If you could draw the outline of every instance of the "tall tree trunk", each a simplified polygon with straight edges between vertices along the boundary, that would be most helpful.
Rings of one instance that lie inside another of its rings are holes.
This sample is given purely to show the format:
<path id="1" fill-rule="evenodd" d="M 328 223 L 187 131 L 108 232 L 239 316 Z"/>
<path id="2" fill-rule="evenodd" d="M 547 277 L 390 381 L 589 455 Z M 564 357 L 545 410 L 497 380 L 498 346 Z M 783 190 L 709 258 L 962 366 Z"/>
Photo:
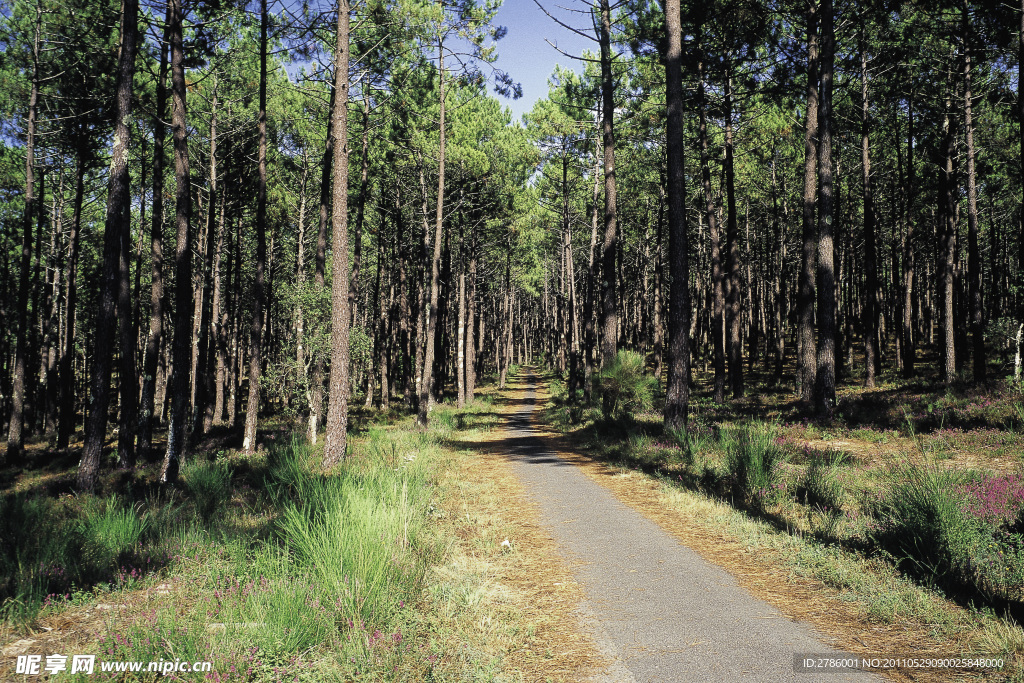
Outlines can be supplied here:
<path id="1" fill-rule="evenodd" d="M 741 288 L 737 208 L 735 195 L 734 151 L 732 113 L 733 96 L 732 91 L 732 70 L 730 64 L 727 68 L 725 83 L 725 170 L 727 207 L 726 258 L 725 276 L 727 283 L 726 289 L 727 303 L 726 315 L 728 364 L 732 398 L 741 398 L 744 390 L 742 360 L 741 329 L 742 316 L 741 305 Z"/>
<path id="2" fill-rule="evenodd" d="M 913 122 L 913 89 L 911 89 L 908 99 L 908 116 L 906 185 L 904 189 L 906 233 L 903 254 L 903 310 L 901 351 L 903 355 L 902 365 L 904 378 L 912 378 L 915 373 L 915 357 L 913 323 L 913 291 L 915 268 L 914 258 L 915 252 L 913 244 L 914 238 L 914 224 L 916 216 L 914 210 L 914 202 L 916 185 L 915 180 L 914 152 L 913 137 L 914 133 Z"/>
<path id="3" fill-rule="evenodd" d="M 443 40 L 438 42 L 439 104 L 439 120 L 438 185 L 435 216 L 433 255 L 431 261 L 430 298 L 426 313 L 426 334 L 424 352 L 423 379 L 420 389 L 420 398 L 417 417 L 417 424 L 424 428 L 427 424 L 429 412 L 431 408 L 434 377 L 434 362 L 437 327 L 440 278 L 440 263 L 442 251 L 446 148 L 446 104 L 444 56 Z"/>
<path id="4" fill-rule="evenodd" d="M 153 178 L 153 205 L 151 231 L 151 311 L 144 357 L 143 379 L 140 403 L 140 419 L 138 439 L 138 451 L 148 457 L 151 448 L 153 424 L 155 417 L 155 395 L 156 379 L 163 335 L 164 299 L 163 272 L 163 244 L 162 233 L 164 208 L 163 201 L 164 186 L 165 136 L 166 130 L 163 119 L 167 100 L 166 82 L 170 29 L 172 21 L 171 4 L 168 2 L 165 19 L 164 39 L 161 44 L 160 64 L 156 85 L 156 112 L 153 118 L 154 134 Z"/>
<path id="5" fill-rule="evenodd" d="M 835 330 L 836 306 L 833 237 L 834 210 L 833 201 L 832 144 L 832 100 L 834 57 L 834 21 L 832 0 L 822 0 L 821 11 L 822 47 L 820 71 L 821 98 L 819 116 L 820 137 L 818 151 L 818 168 L 820 184 L 819 235 L 818 254 L 818 312 L 817 377 L 817 410 L 821 414 L 831 418 L 835 405 Z"/>
<path id="6" fill-rule="evenodd" d="M 863 213 L 865 249 L 865 288 L 862 324 L 865 349 L 865 387 L 871 388 L 875 386 L 876 365 L 878 358 L 878 329 L 879 325 L 878 304 L 878 278 L 876 256 L 875 220 L 871 171 L 869 131 L 870 124 L 867 61 L 864 19 L 861 17 L 860 36 L 861 80 L 861 148 L 863 179 Z"/>
<path id="7" fill-rule="evenodd" d="M 320 193 L 317 242 L 314 265 L 314 288 L 317 295 L 321 294 L 325 287 L 325 274 L 328 219 L 331 199 L 331 183 L 334 154 L 333 120 L 337 94 L 335 87 L 332 85 L 329 102 L 329 116 L 325 149 L 321 165 Z M 308 421 L 307 437 L 312 444 L 316 444 L 323 406 L 324 365 L 322 357 L 318 356 L 313 358 L 310 382 L 310 410 Z"/>
<path id="8" fill-rule="evenodd" d="M 171 6 L 168 32 L 171 52 L 172 102 L 172 131 L 175 166 L 176 194 L 175 308 L 171 377 L 170 381 L 171 401 L 167 446 L 161 471 L 160 482 L 165 483 L 176 481 L 187 447 L 188 409 L 190 393 L 190 331 L 191 313 L 189 303 L 192 297 L 191 286 L 192 265 L 191 202 L 186 100 L 187 88 L 184 65 L 182 0 L 170 0 Z"/>
<path id="9" fill-rule="evenodd" d="M 817 140 L 819 131 L 818 112 L 819 59 L 817 26 L 818 20 L 818 0 L 808 0 L 807 24 L 807 106 L 805 118 L 805 150 L 801 268 L 798 285 L 798 346 L 797 383 L 801 398 L 805 405 L 811 406 L 814 401 L 816 369 L 815 336 L 815 303 L 816 273 L 818 257 L 815 218 L 817 187 Z"/>
<path id="10" fill-rule="evenodd" d="M 954 165 L 953 161 L 954 145 L 954 133 L 951 118 L 951 94 L 947 94 L 943 127 L 943 139 L 942 144 L 944 164 L 940 174 L 939 184 L 942 231 L 940 243 L 940 272 L 943 295 L 943 316 L 944 380 L 946 384 L 954 383 L 956 376 L 956 341 L 954 297 L 956 257 L 956 239 L 955 222 L 956 214 Z"/>
<path id="11" fill-rule="evenodd" d="M 616 292 L 617 210 L 614 125 L 614 81 L 612 72 L 610 0 L 600 0 L 600 28 L 599 32 L 602 100 L 602 134 L 604 153 L 605 207 L 604 222 L 604 235 L 602 249 L 602 268 L 603 274 L 602 313 L 601 368 L 608 368 L 615 359 L 618 338 L 618 317 Z M 603 408 L 606 415 L 611 411 L 611 395 L 605 395 Z"/>
<path id="12" fill-rule="evenodd" d="M 600 189 L 600 158 L 595 149 L 594 160 L 592 200 L 591 209 L 591 236 L 588 255 L 587 294 L 584 304 L 585 332 L 584 389 L 584 402 L 590 403 L 593 388 L 592 377 L 594 366 L 594 356 L 597 345 L 597 332 L 595 326 L 595 311 L 598 307 L 598 291 L 596 249 L 598 234 L 598 201 Z M 481 343 L 484 338 L 481 332 Z"/>
<path id="13" fill-rule="evenodd" d="M 337 34 L 335 52 L 334 89 L 336 93 L 332 117 L 333 156 L 332 213 L 332 302 L 331 363 L 329 405 L 326 426 L 326 439 L 323 463 L 325 468 L 339 463 L 346 456 L 349 379 L 349 321 L 348 298 L 349 276 L 347 203 L 348 182 L 347 125 L 350 11 L 348 0 L 337 0 Z"/>
<path id="14" fill-rule="evenodd" d="M 29 330 L 27 317 L 30 286 L 33 217 L 36 207 L 34 180 L 35 162 L 34 158 L 40 74 L 39 59 L 42 25 L 42 3 L 37 1 L 32 57 L 33 69 L 26 129 L 26 173 L 23 221 L 23 235 L 21 247 L 21 272 L 18 292 L 17 325 L 12 395 L 12 406 L 8 433 L 7 464 L 21 462 L 23 455 L 23 435 L 26 386 L 27 347 Z"/>
<path id="15" fill-rule="evenodd" d="M 962 16 L 962 36 L 964 55 L 963 79 L 964 83 L 964 125 L 966 138 L 968 225 L 968 286 L 970 326 L 972 339 L 973 373 L 975 382 L 983 383 L 987 380 L 982 300 L 982 273 L 979 240 L 974 134 L 972 103 L 972 59 L 970 30 L 969 1 L 963 0 L 961 8 Z"/>
<path id="16" fill-rule="evenodd" d="M 209 352 L 214 354 L 215 360 L 210 358 L 210 363 L 213 367 L 208 366 L 206 383 L 207 401 L 203 419 L 204 433 L 209 431 L 214 424 L 221 424 L 223 420 L 224 396 L 224 381 L 226 357 L 227 316 L 223 309 L 222 280 L 224 241 L 226 226 L 226 197 L 220 194 L 220 212 L 218 224 L 212 276 L 212 291 L 211 318 L 213 326 Z"/>
<path id="17" fill-rule="evenodd" d="M 96 343 L 92 379 L 92 402 L 86 424 L 85 443 L 77 477 L 77 489 L 85 491 L 93 490 L 96 484 L 106 432 L 112 358 L 118 301 L 125 324 L 131 311 L 127 272 L 128 246 L 130 235 L 130 177 L 128 165 L 130 134 L 128 124 L 131 114 L 138 25 L 138 0 L 124 0 L 116 92 L 116 117 L 108 189 L 104 235 L 104 279 L 96 330 Z M 123 411 L 120 428 L 129 432 L 119 439 L 119 460 L 122 466 L 134 464 L 135 405 L 121 405 Z M 129 346 L 120 350 L 131 364 L 128 377 L 122 376 L 119 381 L 131 384 L 129 402 L 134 403 L 135 382 L 134 371 L 134 338 L 129 324 L 129 330 L 122 330 L 121 343 Z M 125 371 L 126 362 L 122 361 L 121 372 Z"/>
<path id="18" fill-rule="evenodd" d="M 68 241 L 67 271 L 65 281 L 65 321 L 61 338 L 61 355 L 58 373 L 60 380 L 60 404 L 57 448 L 64 449 L 68 447 L 76 424 L 74 371 L 75 341 L 74 333 L 77 303 L 77 272 L 80 243 L 82 209 L 84 198 L 84 182 L 86 171 L 85 151 L 80 149 L 78 153 L 75 194 L 73 205 L 72 222 Z"/>
<path id="19" fill-rule="evenodd" d="M 210 367 L 211 337 L 212 328 L 211 319 L 215 321 L 212 300 L 216 296 L 213 291 L 216 284 L 214 274 L 214 260 L 219 258 L 220 243 L 223 235 L 223 199 L 218 195 L 217 172 L 217 84 L 215 78 L 211 103 L 209 168 L 210 185 L 205 242 L 205 256 L 200 273 L 203 284 L 198 300 L 198 313 L 199 326 L 197 339 L 196 370 L 194 375 L 195 389 L 195 400 L 192 431 L 204 436 L 212 423 L 212 405 L 214 373 Z"/>
<path id="20" fill-rule="evenodd" d="M 469 243 L 469 255 L 468 278 L 466 297 L 466 326 L 465 351 L 466 403 L 472 403 L 475 397 L 476 375 L 476 359 L 474 333 L 474 322 L 477 314 L 476 301 L 477 253 L 477 239 L 476 235 L 477 225 L 476 220 L 471 227 L 471 235 Z"/>
<path id="21" fill-rule="evenodd" d="M 668 46 L 666 58 L 667 128 L 666 133 L 668 176 L 668 203 L 670 282 L 669 327 L 669 358 L 664 415 L 664 427 L 671 430 L 686 429 L 688 413 L 690 362 L 689 334 L 690 322 L 688 243 L 685 215 L 685 187 L 682 64 L 682 32 L 679 0 L 667 0 L 665 9 Z M 654 305 L 660 306 L 657 296 Z"/>
<path id="22" fill-rule="evenodd" d="M 255 452 L 260 399 L 260 384 L 263 344 L 263 321 L 266 292 L 265 276 L 267 255 L 266 234 L 267 170 L 266 155 L 267 151 L 266 128 L 267 35 L 268 27 L 267 0 L 261 0 L 259 108 L 258 127 L 259 142 L 258 153 L 258 182 L 256 223 L 257 243 L 254 289 L 254 307 L 250 333 L 249 388 L 242 448 L 248 455 Z"/>
<path id="23" fill-rule="evenodd" d="M 1017 109 L 1019 129 L 1019 169 L 1022 180 L 1024 178 L 1024 93 L 1021 88 L 1022 70 L 1019 65 L 1024 64 L 1024 0 L 1021 0 L 1020 17 L 1020 27 L 1018 35 L 1018 76 Z M 1019 207 L 1018 226 L 1019 235 L 1018 242 L 1018 284 L 1024 284 L 1024 193 L 1022 193 L 1021 203 Z M 1018 317 L 1024 320 L 1024 296 L 1018 295 Z"/>
<path id="24" fill-rule="evenodd" d="M 714 402 L 719 403 L 724 402 L 725 390 L 725 286 L 722 266 L 720 232 L 711 181 L 711 177 L 707 123 L 707 106 L 705 86 L 705 72 L 706 56 L 700 50 L 697 91 L 699 114 L 699 140 L 702 183 L 705 207 L 705 216 L 708 223 L 710 242 L 710 257 L 712 288 L 712 308 L 711 327 L 714 361 Z"/>

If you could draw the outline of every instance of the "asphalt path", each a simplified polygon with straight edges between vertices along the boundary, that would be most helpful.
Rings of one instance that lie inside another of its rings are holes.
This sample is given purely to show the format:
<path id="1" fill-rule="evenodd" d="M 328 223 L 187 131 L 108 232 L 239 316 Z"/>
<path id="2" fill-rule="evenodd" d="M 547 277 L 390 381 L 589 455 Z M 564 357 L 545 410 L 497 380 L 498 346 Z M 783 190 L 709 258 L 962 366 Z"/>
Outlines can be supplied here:
<path id="1" fill-rule="evenodd" d="M 575 466 L 554 454 L 532 427 L 535 377 L 524 377 L 529 388 L 518 410 L 509 417 L 506 451 L 529 495 L 539 506 L 543 523 L 551 532 L 587 596 L 580 608 L 581 618 L 612 665 L 596 679 L 601 683 L 624 683 L 654 681 L 698 681 L 702 683 L 744 681 L 770 682 L 787 681 L 832 683 L 883 680 L 865 672 L 800 671 L 797 663 L 809 658 L 822 665 L 829 658 L 854 658 L 824 644 L 822 636 L 807 625 L 790 619 L 771 606 L 747 593 L 726 571 L 706 561 L 635 510 L 617 500 L 610 491 L 588 478 Z"/>

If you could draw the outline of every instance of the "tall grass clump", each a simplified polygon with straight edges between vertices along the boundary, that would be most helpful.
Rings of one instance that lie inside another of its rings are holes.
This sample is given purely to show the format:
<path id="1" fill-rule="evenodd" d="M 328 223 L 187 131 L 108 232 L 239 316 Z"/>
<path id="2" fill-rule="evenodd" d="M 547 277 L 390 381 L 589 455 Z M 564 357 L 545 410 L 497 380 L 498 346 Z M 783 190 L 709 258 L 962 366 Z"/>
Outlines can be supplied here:
<path id="1" fill-rule="evenodd" d="M 126 572 L 135 571 L 134 578 L 140 570 L 134 566 L 145 544 L 150 541 L 152 527 L 149 514 L 136 505 L 128 505 L 116 495 L 103 499 L 87 496 L 67 497 L 57 501 L 48 497 L 17 494 L 0 498 L 0 618 L 11 621 L 29 621 L 37 615 L 41 607 L 58 598 L 65 598 L 75 589 L 82 589 L 98 583 L 118 580 L 121 566 L 132 565 Z"/>
<path id="2" fill-rule="evenodd" d="M 764 423 L 755 423 L 722 431 L 721 442 L 726 454 L 726 465 L 733 496 L 756 509 L 763 510 L 785 494 L 785 484 L 783 480 L 781 466 L 786 461 L 786 453 L 776 442 L 775 426 Z"/>
<path id="3" fill-rule="evenodd" d="M 149 514 L 141 511 L 137 506 L 125 506 L 115 494 L 106 499 L 100 510 L 88 511 L 79 525 L 83 540 L 83 550 L 95 566 L 102 567 L 114 565 L 138 547 L 149 525 Z"/>
<path id="4" fill-rule="evenodd" d="M 1024 549 L 1021 536 L 1022 516 L 1024 509 L 1024 482 L 1017 476 L 992 477 L 970 470 L 941 469 L 933 465 L 920 465 L 908 463 L 895 467 L 886 474 L 886 485 L 874 511 L 876 520 L 870 531 L 875 541 L 894 556 L 898 562 L 930 582 L 940 585 L 973 590 L 988 598 L 1021 599 L 1021 587 L 1024 583 Z"/>
<path id="5" fill-rule="evenodd" d="M 198 461 L 192 460 L 183 468 L 182 479 L 192 499 L 198 514 L 204 522 L 209 522 L 215 514 L 230 498 L 232 493 L 230 472 L 223 462 L 211 462 L 203 460 Z"/>
<path id="6" fill-rule="evenodd" d="M 64 523 L 56 502 L 50 499 L 17 494 L 0 497 L 0 606 L 0 616 L 6 620 L 27 621 L 35 616 L 46 595 L 52 592 L 65 592 L 76 578 L 75 566 L 80 554 L 79 536 L 71 524 Z"/>
<path id="7" fill-rule="evenodd" d="M 646 373 L 644 356 L 631 350 L 619 350 L 611 364 L 600 372 L 597 378 L 604 401 L 605 417 L 619 419 L 652 409 L 657 381 L 654 377 Z"/>

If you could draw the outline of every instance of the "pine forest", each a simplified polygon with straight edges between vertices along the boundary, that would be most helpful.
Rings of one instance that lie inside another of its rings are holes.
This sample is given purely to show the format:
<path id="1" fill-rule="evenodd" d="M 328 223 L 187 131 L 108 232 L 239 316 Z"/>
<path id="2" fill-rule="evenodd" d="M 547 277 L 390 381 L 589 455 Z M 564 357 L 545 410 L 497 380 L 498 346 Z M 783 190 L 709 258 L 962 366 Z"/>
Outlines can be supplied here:
<path id="1" fill-rule="evenodd" d="M 188 0 L 0 0 L 0 437 L 0 637 L 6 666 L 31 680 L 31 654 L 77 651 L 120 660 L 212 661 L 211 680 L 582 680 L 603 667 L 600 650 L 574 616 L 573 569 L 535 541 L 513 451 L 541 444 L 581 467 L 645 478 L 631 504 L 664 513 L 686 495 L 689 524 L 739 535 L 726 542 L 754 549 L 756 575 L 798 575 L 821 586 L 844 650 L 998 655 L 1019 676 L 1024 665 L 1024 228 L 1024 4 L 978 0 L 505 0 Z M 552 71 L 532 74 L 502 13 L 531 11 L 537 35 L 568 34 L 587 47 L 569 52 L 551 39 Z M 546 94 L 514 115 L 529 77 L 546 78 Z M 111 622 L 80 615 L 112 602 Z"/>

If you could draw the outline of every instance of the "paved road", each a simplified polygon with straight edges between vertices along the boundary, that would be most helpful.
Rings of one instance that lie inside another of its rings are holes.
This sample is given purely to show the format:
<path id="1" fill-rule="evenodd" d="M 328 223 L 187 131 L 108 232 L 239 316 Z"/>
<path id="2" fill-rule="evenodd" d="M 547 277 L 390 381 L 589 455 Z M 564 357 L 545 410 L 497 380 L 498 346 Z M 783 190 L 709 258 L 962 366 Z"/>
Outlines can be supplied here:
<path id="1" fill-rule="evenodd" d="M 525 378 L 530 387 L 520 409 L 509 418 L 507 448 L 517 474 L 541 509 L 542 520 L 560 545 L 587 597 L 581 612 L 601 648 L 614 663 L 598 680 L 604 683 L 660 681 L 698 681 L 702 683 L 744 681 L 771 683 L 778 681 L 827 682 L 882 680 L 864 673 L 837 673 L 797 672 L 793 666 L 796 653 L 840 653 L 824 644 L 810 626 L 790 620 L 771 606 L 751 596 L 724 570 L 707 562 L 568 463 L 549 450 L 530 424 L 534 406 L 533 377 Z"/>

